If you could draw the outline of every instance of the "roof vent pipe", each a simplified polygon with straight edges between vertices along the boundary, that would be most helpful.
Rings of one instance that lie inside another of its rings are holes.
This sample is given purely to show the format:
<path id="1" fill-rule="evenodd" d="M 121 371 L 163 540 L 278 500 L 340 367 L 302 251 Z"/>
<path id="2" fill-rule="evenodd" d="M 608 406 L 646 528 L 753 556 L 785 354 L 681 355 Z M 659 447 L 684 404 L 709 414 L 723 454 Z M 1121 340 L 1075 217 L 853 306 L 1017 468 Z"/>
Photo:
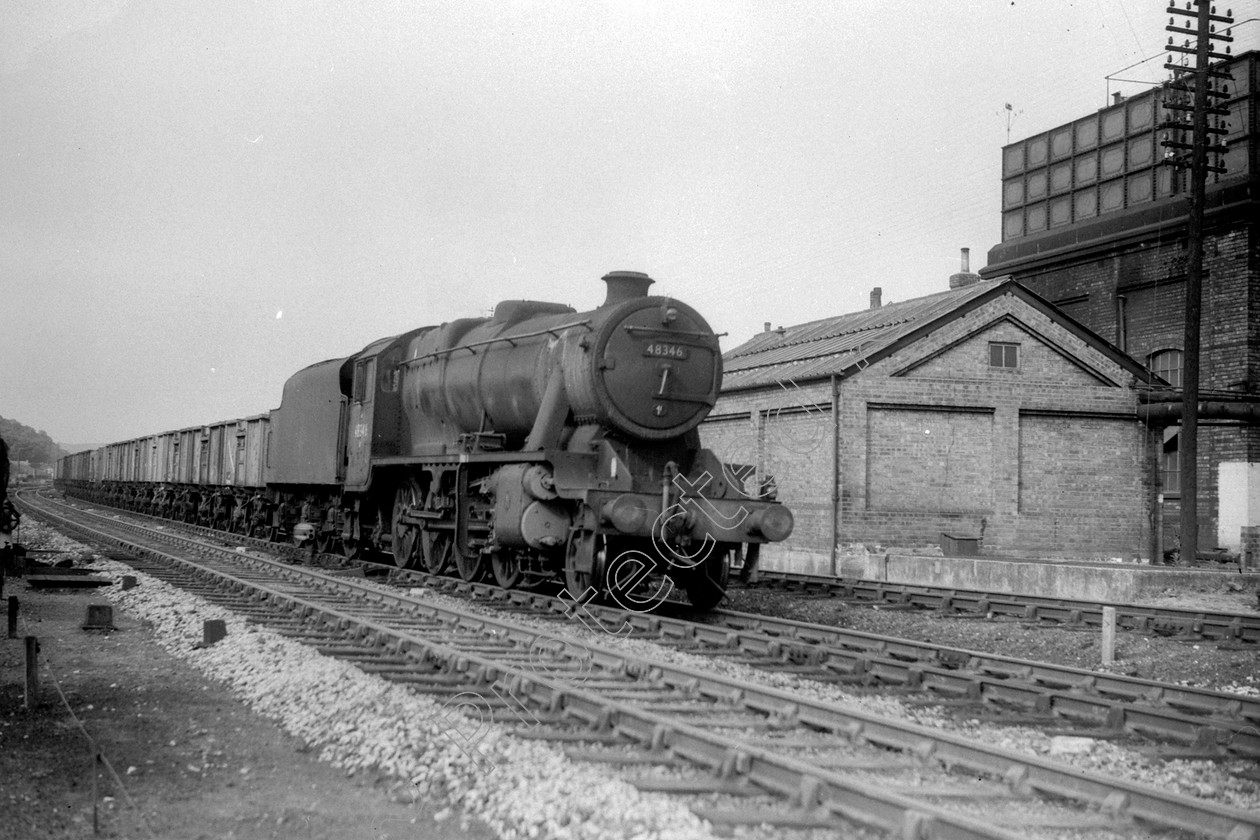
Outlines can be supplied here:
<path id="1" fill-rule="evenodd" d="M 961 248 L 961 271 L 950 276 L 949 281 L 949 289 L 955 289 L 962 288 L 980 282 L 981 279 L 979 275 L 971 272 L 969 266 L 969 248 Z"/>
<path id="2" fill-rule="evenodd" d="M 644 273 L 631 271 L 612 271 L 601 278 L 607 283 L 607 295 L 603 305 L 607 306 L 638 298 L 646 297 L 648 293 L 648 287 L 653 284 L 654 280 Z"/>

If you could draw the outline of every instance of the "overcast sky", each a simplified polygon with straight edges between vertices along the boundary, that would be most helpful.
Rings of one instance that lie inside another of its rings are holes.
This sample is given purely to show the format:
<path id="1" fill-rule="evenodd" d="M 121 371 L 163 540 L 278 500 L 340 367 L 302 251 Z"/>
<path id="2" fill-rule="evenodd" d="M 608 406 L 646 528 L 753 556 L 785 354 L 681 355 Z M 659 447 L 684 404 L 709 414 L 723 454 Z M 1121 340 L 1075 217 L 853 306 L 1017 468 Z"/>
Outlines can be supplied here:
<path id="1" fill-rule="evenodd" d="M 889 302 L 943 290 L 967 246 L 977 271 L 1000 236 L 1000 146 L 1016 140 L 1075 118 L 1163 78 L 1161 55 L 1166 19 L 1163 0 L 924 2 L 509 2 L 329 2 L 5 0 L 0 18 L 0 415 L 46 431 L 60 443 L 106 442 L 268 410 L 278 405 L 284 379 L 309 363 L 353 353 L 380 336 L 487 312 L 502 299 L 555 300 L 586 310 L 603 300 L 602 274 L 618 268 L 645 271 L 658 281 L 653 291 L 691 302 L 733 348 L 770 322 L 787 325 L 865 308 L 876 284 Z M 1240 26 L 1234 52 L 1256 47 L 1258 24 Z"/>

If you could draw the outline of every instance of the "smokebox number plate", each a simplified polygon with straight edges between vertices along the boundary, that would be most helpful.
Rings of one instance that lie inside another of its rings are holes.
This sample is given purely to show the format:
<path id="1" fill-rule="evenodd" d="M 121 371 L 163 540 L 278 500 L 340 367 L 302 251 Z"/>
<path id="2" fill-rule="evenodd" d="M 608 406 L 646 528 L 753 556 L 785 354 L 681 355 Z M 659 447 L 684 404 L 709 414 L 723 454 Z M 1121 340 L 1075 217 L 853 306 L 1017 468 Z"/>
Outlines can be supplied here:
<path id="1" fill-rule="evenodd" d="M 643 355 L 649 357 L 673 359 L 684 359 L 688 358 L 688 348 L 684 345 L 656 342 L 645 344 Z"/>

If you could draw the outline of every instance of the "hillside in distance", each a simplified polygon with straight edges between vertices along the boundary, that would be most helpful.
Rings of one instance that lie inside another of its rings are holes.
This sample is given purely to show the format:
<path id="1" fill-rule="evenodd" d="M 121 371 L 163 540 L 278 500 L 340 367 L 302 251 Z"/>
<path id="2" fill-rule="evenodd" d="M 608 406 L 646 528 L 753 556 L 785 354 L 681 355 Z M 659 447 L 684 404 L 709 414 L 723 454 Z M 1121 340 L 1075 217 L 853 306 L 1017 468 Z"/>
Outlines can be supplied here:
<path id="1" fill-rule="evenodd" d="M 15 420 L 0 417 L 0 437 L 7 443 L 10 459 L 16 462 L 25 461 L 34 464 L 53 464 L 61 457 L 69 453 L 62 448 L 43 431 L 29 427 Z"/>

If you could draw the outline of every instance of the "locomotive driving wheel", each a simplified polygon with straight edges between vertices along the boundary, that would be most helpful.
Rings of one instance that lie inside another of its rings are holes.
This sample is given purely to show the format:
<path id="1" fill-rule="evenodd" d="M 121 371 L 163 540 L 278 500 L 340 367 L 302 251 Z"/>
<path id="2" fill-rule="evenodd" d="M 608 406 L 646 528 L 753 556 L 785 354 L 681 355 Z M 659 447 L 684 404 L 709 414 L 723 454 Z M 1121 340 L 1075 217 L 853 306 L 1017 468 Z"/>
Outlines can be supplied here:
<path id="1" fill-rule="evenodd" d="M 461 579 L 470 582 L 477 582 L 485 579 L 487 570 L 481 554 L 474 551 L 467 554 L 455 547 L 454 554 L 456 567 Z"/>
<path id="2" fill-rule="evenodd" d="M 449 533 L 442 531 L 426 529 L 422 531 L 423 555 L 423 563 L 426 571 L 436 576 L 445 573 L 451 561 L 453 544 Z"/>
<path id="3" fill-rule="evenodd" d="M 411 510 L 420 506 L 423 500 L 423 494 L 417 481 L 413 478 L 407 478 L 398 487 L 395 494 L 392 516 L 392 544 L 395 565 L 401 568 L 413 569 L 421 566 L 417 550 L 420 542 L 420 531 L 418 527 L 402 521 L 402 517 Z"/>

